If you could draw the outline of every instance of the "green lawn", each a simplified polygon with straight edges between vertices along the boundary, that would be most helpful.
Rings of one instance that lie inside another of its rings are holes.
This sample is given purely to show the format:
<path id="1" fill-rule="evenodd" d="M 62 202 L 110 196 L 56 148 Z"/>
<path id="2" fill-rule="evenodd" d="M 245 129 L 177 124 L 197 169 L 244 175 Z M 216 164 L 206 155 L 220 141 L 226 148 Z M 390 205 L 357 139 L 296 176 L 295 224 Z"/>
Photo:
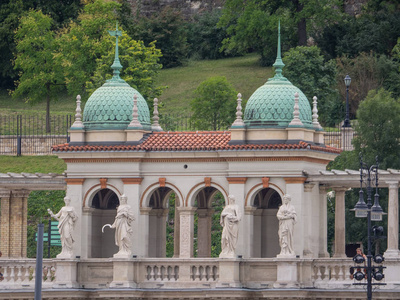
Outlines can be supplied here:
<path id="1" fill-rule="evenodd" d="M 21 157 L 13 156 L 8 156 L 0 155 L 0 173 L 5 173 L 9 172 L 16 173 L 55 173 L 62 174 L 66 169 L 66 165 L 64 161 L 56 156 L 19 156 Z"/>
<path id="2" fill-rule="evenodd" d="M 259 56 L 255 54 L 251 54 L 243 57 L 239 57 L 216 60 L 190 61 L 187 66 L 169 69 L 161 70 L 157 79 L 157 85 L 169 86 L 159 98 L 163 104 L 159 111 L 165 114 L 174 113 L 189 113 L 190 107 L 190 100 L 193 99 L 193 92 L 201 82 L 213 76 L 226 76 L 229 82 L 233 85 L 236 90 L 242 94 L 244 100 L 247 100 L 256 89 L 266 82 L 267 79 L 273 75 L 272 68 L 260 67 L 258 63 Z M 2 90 L 0 93 L 0 115 L 10 115 L 15 114 L 34 115 L 45 112 L 45 102 L 32 105 L 24 99 L 13 99 L 7 91 Z M 65 93 L 60 95 L 58 100 L 51 103 L 51 114 L 75 114 L 76 102 L 75 96 L 70 96 Z"/>

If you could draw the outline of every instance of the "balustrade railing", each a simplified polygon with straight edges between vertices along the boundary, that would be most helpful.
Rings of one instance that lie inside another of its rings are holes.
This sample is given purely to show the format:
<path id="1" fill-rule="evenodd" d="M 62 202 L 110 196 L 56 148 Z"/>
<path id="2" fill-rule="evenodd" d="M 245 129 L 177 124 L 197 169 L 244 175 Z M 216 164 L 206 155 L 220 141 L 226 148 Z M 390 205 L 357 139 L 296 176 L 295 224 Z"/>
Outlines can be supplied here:
<path id="1" fill-rule="evenodd" d="M 28 259 L 24 260 L 0 260 L 0 271 L 3 275 L 3 280 L 0 284 L 0 289 L 14 289 L 33 288 L 35 284 L 35 267 L 36 261 L 33 259 Z M 56 278 L 55 275 L 56 268 L 54 262 L 50 260 L 44 260 L 43 262 L 42 283 L 44 287 L 51 287 Z"/>

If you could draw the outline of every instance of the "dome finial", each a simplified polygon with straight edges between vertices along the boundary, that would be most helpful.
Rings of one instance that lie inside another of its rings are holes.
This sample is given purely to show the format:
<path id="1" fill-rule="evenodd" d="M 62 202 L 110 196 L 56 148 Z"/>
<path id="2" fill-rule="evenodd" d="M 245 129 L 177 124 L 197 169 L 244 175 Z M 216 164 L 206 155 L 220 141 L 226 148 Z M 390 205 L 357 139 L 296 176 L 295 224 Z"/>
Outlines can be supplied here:
<path id="1" fill-rule="evenodd" d="M 119 75 L 122 68 L 122 66 L 119 59 L 118 48 L 118 37 L 122 36 L 122 31 L 118 30 L 118 20 L 116 23 L 116 30 L 112 31 L 108 31 L 111 36 L 115 36 L 116 38 L 115 54 L 115 58 L 113 63 L 111 67 L 113 70 L 113 78 L 111 79 L 120 79 Z"/>
<path id="2" fill-rule="evenodd" d="M 278 38 L 277 51 L 277 55 L 275 63 L 274 62 L 273 66 L 275 69 L 275 76 L 271 79 L 274 80 L 282 80 L 286 81 L 287 80 L 282 74 L 282 70 L 285 65 L 282 60 L 281 55 L 281 47 L 280 28 L 280 21 L 279 19 L 278 28 Z"/>

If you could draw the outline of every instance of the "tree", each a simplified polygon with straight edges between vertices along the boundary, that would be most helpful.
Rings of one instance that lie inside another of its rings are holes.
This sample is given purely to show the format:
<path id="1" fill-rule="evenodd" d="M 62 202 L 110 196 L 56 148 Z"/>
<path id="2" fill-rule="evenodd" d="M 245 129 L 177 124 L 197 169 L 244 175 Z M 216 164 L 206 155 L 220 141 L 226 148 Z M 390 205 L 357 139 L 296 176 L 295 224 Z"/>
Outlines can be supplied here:
<path id="1" fill-rule="evenodd" d="M 191 117 L 195 124 L 195 126 L 201 130 L 216 130 L 225 129 L 229 127 L 235 119 L 236 103 L 236 97 L 237 93 L 231 84 L 227 81 L 226 77 L 220 76 L 216 76 L 208 79 L 200 84 L 195 91 L 196 98 L 191 102 L 191 106 L 193 113 L 192 117 Z"/>
<path id="2" fill-rule="evenodd" d="M 51 30 L 53 23 L 52 19 L 40 11 L 31 10 L 26 16 L 21 18 L 20 25 L 15 35 L 16 41 L 16 48 L 15 69 L 19 71 L 19 79 L 16 83 L 17 87 L 13 93 L 13 97 L 26 97 L 27 101 L 32 103 L 39 102 L 46 100 L 46 131 L 50 133 L 50 102 L 63 85 L 63 76 L 61 66 L 57 64 L 54 59 L 55 45 L 55 33 Z"/>
<path id="3" fill-rule="evenodd" d="M 306 45 L 308 36 L 307 30 L 316 30 L 325 26 L 327 22 L 340 18 L 341 12 L 338 8 L 340 3 L 336 0 L 314 0 L 310 1 L 300 0 L 265 0 L 261 1 L 257 0 L 244 1 L 240 0 L 227 0 L 225 4 L 222 16 L 219 25 L 227 28 L 227 32 L 229 37 L 225 39 L 225 44 L 223 48 L 227 51 L 238 50 L 236 51 L 243 52 L 249 49 L 255 49 L 262 57 L 262 63 L 266 64 L 272 64 L 273 60 L 270 56 L 274 52 L 276 36 L 276 29 L 279 17 L 282 21 L 283 36 L 289 46 L 294 45 Z M 296 37 L 293 33 L 297 33 Z"/>
<path id="4" fill-rule="evenodd" d="M 130 31 L 131 35 L 138 40 L 143 40 L 147 46 L 154 41 L 157 48 L 161 49 L 162 56 L 160 61 L 164 68 L 168 68 L 180 66 L 187 59 L 188 51 L 187 34 L 184 20 L 181 13 L 174 11 L 171 7 L 166 7 L 159 13 L 154 14 L 149 18 L 145 17 L 139 18 L 139 19 Z"/>
<path id="5" fill-rule="evenodd" d="M 356 127 L 357 136 L 354 140 L 355 151 L 363 153 L 364 160 L 369 164 L 373 164 L 377 155 L 380 162 L 380 168 L 384 169 L 389 168 L 400 168 L 400 161 L 399 157 L 400 149 L 400 104 L 399 99 L 395 100 L 389 92 L 383 89 L 370 91 L 364 101 L 362 101 L 357 112 L 358 123 Z"/>
<path id="6" fill-rule="evenodd" d="M 318 96 L 318 108 L 321 122 L 325 125 L 332 126 L 336 124 L 338 120 L 341 120 L 343 116 L 340 114 L 342 105 L 338 97 L 338 92 L 336 89 L 336 64 L 334 60 L 326 61 L 320 52 L 320 49 L 316 46 L 307 47 L 303 46 L 299 46 L 284 53 L 283 61 L 285 65 L 283 73 L 294 85 L 300 88 L 309 100 L 312 107 L 312 96 Z"/>
<path id="7" fill-rule="evenodd" d="M 81 94 L 84 100 L 88 96 L 85 92 L 86 83 L 94 74 L 97 68 L 97 59 L 101 59 L 101 57 L 111 51 L 111 42 L 107 30 L 113 30 L 117 19 L 117 13 L 121 5 L 115 1 L 95 0 L 85 5 L 84 9 L 75 22 L 71 21 L 61 32 L 57 40 L 58 46 L 58 50 L 55 56 L 56 61 L 63 67 L 66 86 L 69 94 Z"/>

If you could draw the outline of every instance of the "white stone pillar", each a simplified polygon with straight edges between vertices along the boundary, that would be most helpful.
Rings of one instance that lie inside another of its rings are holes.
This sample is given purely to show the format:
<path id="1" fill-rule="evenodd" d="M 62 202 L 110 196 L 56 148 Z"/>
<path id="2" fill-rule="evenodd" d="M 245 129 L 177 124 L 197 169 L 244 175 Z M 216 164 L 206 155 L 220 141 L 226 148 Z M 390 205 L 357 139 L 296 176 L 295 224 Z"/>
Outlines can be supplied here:
<path id="1" fill-rule="evenodd" d="M 246 257 L 251 257 L 251 250 L 247 243 L 246 245 L 246 239 L 248 241 L 245 236 L 248 231 L 245 226 L 248 224 L 244 221 L 245 213 L 244 215 L 245 197 L 245 184 L 248 178 L 244 177 L 227 177 L 227 181 L 229 182 L 229 195 L 233 195 L 239 208 L 242 218 L 240 222 L 239 221 L 239 226 L 238 239 L 235 253 L 237 255 L 241 255 L 245 258 Z"/>
<path id="2" fill-rule="evenodd" d="M 304 242 L 303 257 L 308 258 L 313 257 L 312 245 L 311 240 L 315 238 L 314 230 L 315 226 L 315 221 L 316 213 L 316 209 L 313 196 L 313 189 L 316 183 L 304 183 L 304 198 L 303 215 L 306 221 L 304 224 Z"/>
<path id="3" fill-rule="evenodd" d="M 83 185 L 86 179 L 82 178 L 66 178 L 67 185 L 67 189 L 66 194 L 71 200 L 70 206 L 73 206 L 77 215 L 77 219 L 74 226 L 73 238 L 74 238 L 73 250 L 73 254 L 72 258 L 79 256 L 82 258 L 88 258 L 89 252 L 88 241 L 91 237 L 91 231 L 89 232 L 89 228 L 85 227 L 83 221 L 83 202 L 84 200 Z"/>
<path id="4" fill-rule="evenodd" d="M 335 252 L 333 256 L 335 258 L 342 258 L 346 257 L 345 250 L 345 194 L 346 188 L 335 188 L 335 245 Z"/>
<path id="5" fill-rule="evenodd" d="M 189 258 L 193 257 L 193 251 L 194 229 L 194 213 L 197 209 L 193 207 L 179 207 L 180 223 L 180 258 Z"/>
<path id="6" fill-rule="evenodd" d="M 286 183 L 286 194 L 289 194 L 291 197 L 291 203 L 295 208 L 297 215 L 297 222 L 294 226 L 293 241 L 294 250 L 296 255 L 303 256 L 304 246 L 304 234 L 305 222 L 308 222 L 307 215 L 308 212 L 304 211 L 304 183 L 306 179 L 305 177 L 290 177 L 288 178 L 284 178 Z"/>
<path id="7" fill-rule="evenodd" d="M 139 257 L 147 257 L 148 241 L 148 215 L 145 210 L 141 210 L 140 205 L 140 185 L 142 181 L 142 178 L 121 178 L 124 185 L 123 190 L 123 194 L 125 194 L 127 198 L 127 204 L 131 206 L 135 219 L 132 224 L 133 228 L 134 228 L 132 238 L 131 236 L 132 248 L 132 255 L 135 255 Z"/>
<path id="8" fill-rule="evenodd" d="M 318 257 L 322 258 L 327 257 L 329 257 L 329 254 L 327 250 L 328 237 L 327 236 L 327 225 L 328 221 L 327 214 L 327 190 L 329 190 L 325 187 L 320 186 L 319 189 L 319 238 L 319 248 Z"/>
<path id="9" fill-rule="evenodd" d="M 246 253 L 246 257 L 250 258 L 251 257 L 261 257 L 261 234 L 262 230 L 261 225 L 261 217 L 262 209 L 259 210 L 255 207 L 246 207 L 245 210 L 244 220 L 245 224 L 245 231 L 244 236 L 246 244 L 249 249 Z"/>
<path id="10" fill-rule="evenodd" d="M 400 253 L 398 245 L 399 237 L 399 212 L 398 195 L 399 181 L 389 181 L 385 183 L 387 183 L 389 187 L 388 215 L 387 239 L 387 243 L 388 247 L 384 255 L 386 257 L 399 257 Z"/>

